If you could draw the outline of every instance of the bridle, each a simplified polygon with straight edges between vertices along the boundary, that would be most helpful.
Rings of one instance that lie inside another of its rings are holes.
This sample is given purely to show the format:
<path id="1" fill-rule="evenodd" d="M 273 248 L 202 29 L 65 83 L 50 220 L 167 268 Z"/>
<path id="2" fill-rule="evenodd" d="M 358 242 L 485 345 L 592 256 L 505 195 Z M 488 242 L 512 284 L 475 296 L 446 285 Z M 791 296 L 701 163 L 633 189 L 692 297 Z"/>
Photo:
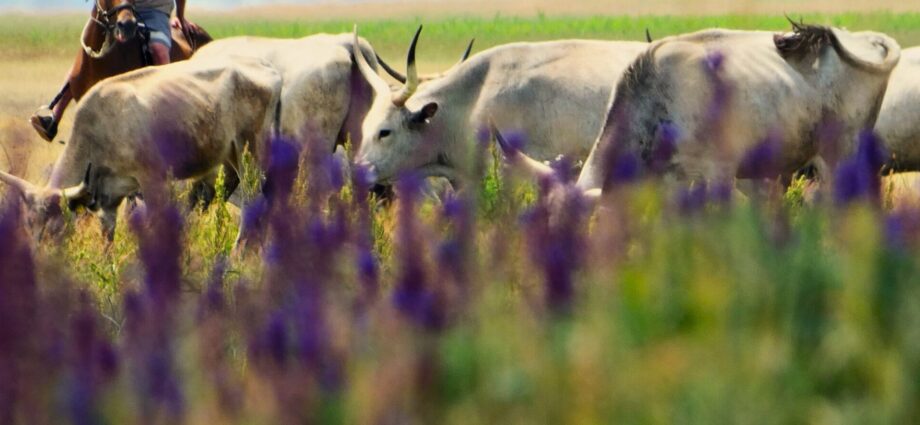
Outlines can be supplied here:
<path id="1" fill-rule="evenodd" d="M 100 58 L 106 55 L 116 44 L 109 41 L 109 37 L 115 28 L 116 23 L 113 19 L 123 10 L 130 9 L 136 16 L 137 12 L 133 3 L 127 1 L 123 1 L 112 8 L 107 10 L 102 7 L 101 0 L 96 0 L 95 8 L 96 10 L 96 16 L 91 17 L 90 20 L 103 29 L 105 36 L 105 40 L 101 49 L 96 51 L 86 44 L 87 33 L 90 26 L 86 26 L 81 36 L 81 45 L 85 53 L 90 57 L 96 59 Z"/>

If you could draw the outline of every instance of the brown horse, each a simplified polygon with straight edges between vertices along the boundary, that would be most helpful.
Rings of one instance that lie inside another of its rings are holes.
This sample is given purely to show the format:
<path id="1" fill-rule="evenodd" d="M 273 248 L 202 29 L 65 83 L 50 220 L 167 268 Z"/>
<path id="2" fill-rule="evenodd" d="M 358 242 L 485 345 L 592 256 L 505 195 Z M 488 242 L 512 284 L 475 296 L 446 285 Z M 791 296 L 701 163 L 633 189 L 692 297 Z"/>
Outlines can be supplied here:
<path id="1" fill-rule="evenodd" d="M 52 110 L 51 116 L 41 116 L 42 108 L 31 117 L 30 121 L 41 137 L 50 142 L 55 137 L 61 117 L 71 100 L 79 101 L 82 96 L 100 80 L 146 66 L 152 63 L 147 48 L 146 32 L 139 27 L 134 5 L 135 0 L 97 0 L 81 37 L 82 48 L 77 57 L 63 87 L 47 107 Z M 173 27 L 171 36 L 173 41 L 170 56 L 171 61 L 178 61 L 188 59 L 196 49 L 211 41 L 210 35 L 204 30 L 186 31 Z"/>

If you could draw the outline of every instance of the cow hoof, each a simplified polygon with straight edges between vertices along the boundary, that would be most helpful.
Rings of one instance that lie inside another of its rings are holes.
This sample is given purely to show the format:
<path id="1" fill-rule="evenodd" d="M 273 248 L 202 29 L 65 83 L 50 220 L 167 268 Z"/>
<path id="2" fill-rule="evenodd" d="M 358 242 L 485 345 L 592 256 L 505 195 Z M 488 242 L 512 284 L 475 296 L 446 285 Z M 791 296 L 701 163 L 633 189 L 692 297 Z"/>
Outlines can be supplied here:
<path id="1" fill-rule="evenodd" d="M 43 139 L 48 142 L 52 142 L 57 132 L 57 128 L 52 117 L 43 117 L 38 115 L 34 115 L 29 119 L 32 126 Z"/>

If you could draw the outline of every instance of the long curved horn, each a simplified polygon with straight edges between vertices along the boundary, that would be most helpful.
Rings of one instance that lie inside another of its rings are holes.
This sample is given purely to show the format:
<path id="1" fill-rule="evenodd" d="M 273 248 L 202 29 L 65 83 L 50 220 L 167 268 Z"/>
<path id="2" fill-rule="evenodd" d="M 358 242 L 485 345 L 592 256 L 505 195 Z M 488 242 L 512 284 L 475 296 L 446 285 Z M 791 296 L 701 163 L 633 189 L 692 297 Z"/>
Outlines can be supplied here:
<path id="1" fill-rule="evenodd" d="M 475 38 L 472 38 L 468 44 L 468 45 L 461 58 L 458 64 L 465 62 L 470 56 L 474 45 L 476 40 Z"/>
<path id="2" fill-rule="evenodd" d="M 427 75 L 420 77 L 420 82 L 426 82 L 442 78 L 452 73 L 470 57 L 473 46 L 475 42 L 475 37 L 469 43 L 466 49 L 458 62 L 449 69 L 443 72 L 436 74 Z"/>
<path id="3" fill-rule="evenodd" d="M 359 70 L 362 75 L 371 85 L 377 96 L 386 96 L 390 94 L 390 88 L 386 81 L 373 70 L 366 60 L 360 47 L 358 35 L 357 25 L 355 25 L 354 30 L 353 55 L 358 66 Z"/>
<path id="4" fill-rule="evenodd" d="M 416 49 L 419 37 L 424 26 L 420 25 L 417 30 L 410 45 L 407 57 L 407 65 L 406 82 L 402 90 L 393 95 L 393 103 L 397 106 L 404 106 L 407 100 L 414 94 L 418 87 L 419 83 L 419 79 L 416 62 Z"/>
<path id="5" fill-rule="evenodd" d="M 440 73 L 421 76 L 419 78 L 420 82 L 426 82 L 442 78 L 451 73 L 462 64 L 470 57 L 476 39 L 474 37 L 468 44 L 459 61 L 448 70 Z M 378 62 L 385 71 L 392 77 L 399 82 L 405 84 L 407 79 L 406 76 L 400 73 L 389 65 L 378 55 L 377 56 Z"/>
<path id="6" fill-rule="evenodd" d="M 522 152 L 516 146 L 511 146 L 498 129 L 494 122 L 490 121 L 489 125 L 492 133 L 496 139 L 499 146 L 510 163 L 519 166 L 531 174 L 539 178 L 556 178 L 556 174 L 553 168 L 530 157 Z"/>
<path id="7" fill-rule="evenodd" d="M 400 73 L 388 64 L 378 55 L 376 55 L 377 60 L 380 65 L 389 75 L 402 84 L 406 84 L 406 76 Z"/>
<path id="8" fill-rule="evenodd" d="M 70 200 L 81 198 L 90 192 L 90 182 L 92 174 L 92 163 L 88 163 L 83 181 L 78 185 L 62 189 L 61 188 L 61 193 L 65 199 Z"/>
<path id="9" fill-rule="evenodd" d="M 18 191 L 23 194 L 30 192 L 34 192 L 37 190 L 36 186 L 29 182 L 23 179 L 8 173 L 0 171 L 0 181 L 1 181 L 11 186 Z"/>

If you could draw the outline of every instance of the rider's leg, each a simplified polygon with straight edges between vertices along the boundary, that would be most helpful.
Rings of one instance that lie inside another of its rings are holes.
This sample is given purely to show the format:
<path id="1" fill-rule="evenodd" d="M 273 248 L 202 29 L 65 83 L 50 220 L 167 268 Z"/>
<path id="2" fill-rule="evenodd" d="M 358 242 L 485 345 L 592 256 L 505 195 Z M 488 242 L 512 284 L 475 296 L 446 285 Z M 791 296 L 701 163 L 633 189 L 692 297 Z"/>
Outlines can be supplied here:
<path id="1" fill-rule="evenodd" d="M 170 63 L 170 55 L 169 48 L 165 45 L 159 42 L 151 41 L 149 47 L 153 62 L 154 65 L 164 65 Z"/>
<path id="2" fill-rule="evenodd" d="M 56 130 L 57 125 L 61 120 L 64 113 L 69 104 L 73 98 L 71 91 L 69 87 L 65 87 L 61 93 L 61 96 L 57 103 L 54 106 L 52 112 L 52 118 Z"/>
<path id="3" fill-rule="evenodd" d="M 154 65 L 164 65 L 170 62 L 171 35 L 170 18 L 169 14 L 153 9 L 138 9 L 137 13 L 140 20 L 143 21 L 149 31 L 148 47 Z"/>

